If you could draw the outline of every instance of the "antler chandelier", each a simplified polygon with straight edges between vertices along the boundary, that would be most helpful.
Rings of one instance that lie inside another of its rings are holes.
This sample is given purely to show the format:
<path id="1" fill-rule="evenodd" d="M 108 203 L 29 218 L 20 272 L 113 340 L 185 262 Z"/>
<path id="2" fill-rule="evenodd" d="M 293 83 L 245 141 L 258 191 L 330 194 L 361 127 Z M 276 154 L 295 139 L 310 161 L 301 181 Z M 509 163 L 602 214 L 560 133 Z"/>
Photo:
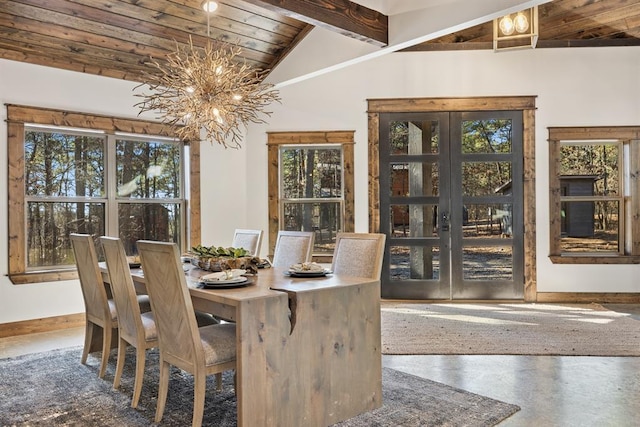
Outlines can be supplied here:
<path id="1" fill-rule="evenodd" d="M 237 58 L 241 51 L 238 47 L 226 43 L 216 42 L 217 48 L 209 38 L 203 50 L 195 47 L 190 37 L 188 46 L 182 47 L 177 44 L 175 52 L 167 56 L 165 65 L 155 61 L 153 63 L 159 72 L 154 74 L 148 73 L 143 84 L 149 87 L 151 94 L 135 94 L 145 99 L 135 105 L 140 108 L 140 113 L 147 111 L 156 111 L 163 123 L 173 126 L 178 137 L 182 139 L 199 139 L 202 130 L 208 140 L 217 142 L 226 148 L 240 148 L 242 139 L 240 125 L 246 126 L 250 123 L 265 123 L 260 114 L 270 116 L 271 112 L 264 111 L 265 107 L 275 101 L 280 101 L 278 93 L 271 85 L 263 82 L 267 72 L 257 70 Z M 209 33 L 209 21 L 207 27 Z"/>

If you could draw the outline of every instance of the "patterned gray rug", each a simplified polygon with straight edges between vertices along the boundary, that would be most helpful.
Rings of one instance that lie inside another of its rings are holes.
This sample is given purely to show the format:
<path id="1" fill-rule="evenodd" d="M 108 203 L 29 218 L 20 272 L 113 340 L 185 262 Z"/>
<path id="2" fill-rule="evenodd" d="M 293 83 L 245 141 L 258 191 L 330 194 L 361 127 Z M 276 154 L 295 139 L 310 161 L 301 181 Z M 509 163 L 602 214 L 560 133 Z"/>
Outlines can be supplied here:
<path id="1" fill-rule="evenodd" d="M 80 364 L 81 348 L 78 347 L 0 360 L 0 426 L 153 426 L 157 389 L 158 355 L 155 350 L 149 353 L 142 394 L 138 408 L 130 408 L 130 397 L 132 393 L 135 356 L 128 354 L 120 390 L 113 390 L 112 383 L 115 366 L 113 351 L 106 375 L 103 380 L 97 378 L 99 359 L 90 354 L 87 365 Z M 493 426 L 518 411 L 519 407 L 384 367 L 383 372 L 383 407 L 338 424 L 343 427 L 366 426 Z M 192 376 L 172 368 L 166 411 L 161 426 L 182 426 L 190 424 L 192 412 L 193 385 Z M 236 426 L 236 410 L 232 374 L 224 375 L 224 390 L 216 393 L 213 376 L 208 383 L 203 426 Z"/>

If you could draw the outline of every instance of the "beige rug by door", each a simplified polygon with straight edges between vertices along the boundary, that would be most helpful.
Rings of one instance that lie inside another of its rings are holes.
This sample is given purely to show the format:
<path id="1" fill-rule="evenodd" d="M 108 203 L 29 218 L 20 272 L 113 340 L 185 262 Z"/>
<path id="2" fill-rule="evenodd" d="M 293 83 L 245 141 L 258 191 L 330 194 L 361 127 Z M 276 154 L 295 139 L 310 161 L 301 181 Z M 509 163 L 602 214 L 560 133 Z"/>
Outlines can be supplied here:
<path id="1" fill-rule="evenodd" d="M 445 304 L 399 303 L 382 301 L 382 354 L 405 355 L 546 355 L 603 356 L 640 356 L 640 320 L 635 320 L 631 314 L 608 310 L 598 304 L 526 304 L 522 303 L 490 304 Z"/>

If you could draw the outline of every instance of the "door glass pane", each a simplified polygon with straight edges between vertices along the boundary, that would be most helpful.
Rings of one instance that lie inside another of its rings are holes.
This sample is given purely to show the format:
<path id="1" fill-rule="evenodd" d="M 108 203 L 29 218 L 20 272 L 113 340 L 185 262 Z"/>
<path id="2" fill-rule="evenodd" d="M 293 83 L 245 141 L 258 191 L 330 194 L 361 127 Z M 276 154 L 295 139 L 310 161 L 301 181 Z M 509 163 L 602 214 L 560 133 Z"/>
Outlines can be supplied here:
<path id="1" fill-rule="evenodd" d="M 438 175 L 439 171 L 437 162 L 408 162 L 406 163 L 395 163 L 390 165 L 389 174 L 390 172 L 390 196 L 438 196 Z"/>
<path id="2" fill-rule="evenodd" d="M 291 231 L 315 231 L 314 253 L 332 253 L 335 246 L 335 239 L 336 233 L 341 231 L 339 224 L 342 224 L 341 211 L 342 213 L 342 202 L 325 202 L 321 203 L 313 202 L 284 202 L 283 205 L 284 230 Z"/>
<path id="3" fill-rule="evenodd" d="M 440 275 L 439 268 L 440 264 L 439 259 L 439 248 L 437 244 L 433 246 L 390 246 L 390 259 L 389 264 L 391 280 L 423 279 L 424 280 L 431 279 L 438 280 Z"/>
<path id="4" fill-rule="evenodd" d="M 510 162 L 462 162 L 462 183 L 463 195 L 468 196 L 502 195 L 511 194 L 512 190 L 511 186 L 512 174 L 511 166 Z"/>
<path id="5" fill-rule="evenodd" d="M 100 236 L 105 234 L 105 213 L 104 204 L 80 202 L 74 203 L 52 202 L 28 202 L 27 207 L 27 267 L 46 267 L 71 265 L 75 263 L 69 238 L 69 233 L 79 233 Z"/>
<path id="6" fill-rule="evenodd" d="M 175 203 L 165 203 L 161 204 L 157 203 L 120 203 L 118 206 L 119 224 L 119 236 L 123 243 L 125 250 L 128 255 L 132 255 L 137 254 L 136 243 L 137 240 L 153 240 L 169 242 L 180 244 L 182 232 L 180 225 L 180 204 Z"/>
<path id="7" fill-rule="evenodd" d="M 511 236 L 513 231 L 512 218 L 512 204 L 471 204 L 466 206 L 466 210 L 462 214 L 466 213 L 466 221 L 463 220 L 463 235 L 465 239 L 472 238 L 485 238 L 489 237 L 498 238 Z"/>
<path id="8" fill-rule="evenodd" d="M 415 154 L 431 154 L 438 153 L 439 149 L 439 143 L 438 139 L 439 131 L 439 126 L 438 121 L 392 121 L 389 126 L 390 155 Z"/>
<path id="9" fill-rule="evenodd" d="M 117 191 L 118 197 L 142 198 L 181 198 L 181 144 L 169 142 L 157 142 L 117 140 L 116 147 Z"/>
<path id="10" fill-rule="evenodd" d="M 90 136 L 28 130 L 25 134 L 25 194 L 32 196 L 85 197 L 104 197 L 105 193 L 104 178 L 104 136 Z"/>
<path id="11" fill-rule="evenodd" d="M 342 148 L 319 148 L 281 148 L 280 168 L 282 175 L 282 197 L 286 199 L 311 198 L 342 198 Z"/>
<path id="12" fill-rule="evenodd" d="M 620 234 L 619 201 L 603 201 L 587 202 L 562 202 L 561 211 L 561 252 L 577 253 L 586 252 L 600 253 L 605 252 L 617 253 L 620 249 L 621 238 Z"/>
<path id="13" fill-rule="evenodd" d="M 419 205 L 413 204 L 411 205 L 391 205 L 390 210 L 390 229 L 393 237 L 438 237 L 437 220 L 437 205 Z"/>
<path id="14" fill-rule="evenodd" d="M 512 248 L 509 246 L 472 246 L 463 248 L 463 278 L 466 280 L 512 280 L 512 269 L 513 263 Z"/>
<path id="15" fill-rule="evenodd" d="M 504 153 L 510 153 L 512 150 L 512 121 L 508 119 L 488 119 L 484 120 L 470 120 L 462 121 L 462 154 L 483 153 L 487 154 Z"/>

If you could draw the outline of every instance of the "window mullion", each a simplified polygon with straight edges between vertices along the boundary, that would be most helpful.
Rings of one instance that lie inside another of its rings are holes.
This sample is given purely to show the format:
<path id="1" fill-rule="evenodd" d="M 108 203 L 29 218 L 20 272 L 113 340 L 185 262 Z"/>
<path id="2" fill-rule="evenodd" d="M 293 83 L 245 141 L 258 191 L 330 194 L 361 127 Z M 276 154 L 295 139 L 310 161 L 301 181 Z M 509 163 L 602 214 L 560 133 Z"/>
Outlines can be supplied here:
<path id="1" fill-rule="evenodd" d="M 116 198 L 117 184 L 116 159 L 116 138 L 114 134 L 108 134 L 105 142 L 106 144 L 106 148 L 105 152 L 107 152 L 105 170 L 106 175 L 105 180 L 107 187 L 107 204 L 105 210 L 105 232 L 108 236 L 119 237 L 118 226 L 118 202 Z"/>

